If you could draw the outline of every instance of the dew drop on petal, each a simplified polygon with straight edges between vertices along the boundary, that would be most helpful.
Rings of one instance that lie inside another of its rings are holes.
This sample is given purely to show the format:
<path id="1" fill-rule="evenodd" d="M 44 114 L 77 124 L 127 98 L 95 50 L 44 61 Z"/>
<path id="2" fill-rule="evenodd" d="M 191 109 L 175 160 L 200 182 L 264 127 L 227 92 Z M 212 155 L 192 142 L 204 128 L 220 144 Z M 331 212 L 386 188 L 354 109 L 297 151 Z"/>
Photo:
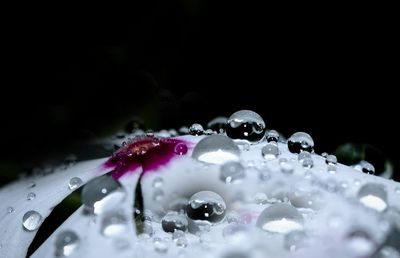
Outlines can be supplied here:
<path id="1" fill-rule="evenodd" d="M 81 242 L 79 237 L 74 231 L 68 230 L 66 230 L 59 233 L 58 234 L 55 239 L 55 256 L 58 257 L 67 257 L 73 255 L 75 251 L 79 248 Z"/>
<path id="2" fill-rule="evenodd" d="M 269 130 L 266 134 L 266 138 L 267 142 L 278 142 L 280 137 L 279 133 L 275 130 Z"/>
<path id="3" fill-rule="evenodd" d="M 101 221 L 101 232 L 103 236 L 110 237 L 115 236 L 121 234 L 127 230 L 128 225 L 128 221 L 127 216 L 120 212 L 111 212 L 111 213 L 104 215 Z"/>
<path id="4" fill-rule="evenodd" d="M 360 171 L 364 173 L 373 175 L 375 174 L 375 170 L 374 166 L 370 163 L 364 160 L 362 161 L 361 161 L 357 164 L 353 166 L 355 169 Z"/>
<path id="5" fill-rule="evenodd" d="M 174 148 L 174 153 L 178 155 L 185 155 L 187 153 L 188 149 L 187 145 L 183 143 L 178 143 Z"/>
<path id="6" fill-rule="evenodd" d="M 276 159 L 279 155 L 280 154 L 279 149 L 277 144 L 273 142 L 271 142 L 267 144 L 262 148 L 262 156 L 267 160 L 271 160 Z"/>
<path id="7" fill-rule="evenodd" d="M 220 180 L 226 183 L 232 183 L 237 182 L 245 178 L 245 170 L 242 164 L 238 162 L 234 161 L 230 161 L 223 164 L 220 169 Z"/>
<path id="8" fill-rule="evenodd" d="M 307 151 L 311 153 L 313 152 L 314 145 L 314 141 L 310 135 L 304 132 L 295 132 L 288 140 L 288 147 L 290 152 L 295 153 L 299 153 L 302 151 Z"/>
<path id="9" fill-rule="evenodd" d="M 256 143 L 262 140 L 265 136 L 266 126 L 264 121 L 261 116 L 253 111 L 249 110 L 243 110 L 236 112 L 230 116 L 227 122 L 226 129 L 226 135 L 232 139 L 246 140 L 252 143 Z"/>
<path id="10" fill-rule="evenodd" d="M 42 215 L 36 211 L 32 210 L 30 210 L 24 214 L 22 221 L 23 229 L 29 232 L 37 230 L 40 226 L 43 221 Z"/>
<path id="11" fill-rule="evenodd" d="M 360 188 L 357 195 L 358 200 L 365 206 L 369 208 L 373 209 L 379 212 L 386 210 L 387 206 L 387 193 L 383 185 L 374 183 L 367 183 Z"/>
<path id="12" fill-rule="evenodd" d="M 7 208 L 7 213 L 10 214 L 14 212 L 15 211 L 13 207 L 12 208 L 11 206 Z"/>
<path id="13" fill-rule="evenodd" d="M 334 155 L 328 155 L 327 154 L 326 159 L 325 161 L 327 165 L 336 165 L 337 163 L 337 157 Z"/>
<path id="14" fill-rule="evenodd" d="M 82 179 L 81 179 L 78 177 L 75 177 L 71 178 L 68 185 L 69 189 L 73 191 L 74 190 L 75 190 L 80 187 L 83 183 Z"/>
<path id="15" fill-rule="evenodd" d="M 27 199 L 27 200 L 31 201 L 29 200 L 34 200 L 36 198 L 36 194 L 32 192 L 30 192 L 29 194 L 28 192 Z"/>
<path id="16" fill-rule="evenodd" d="M 223 135 L 212 135 L 204 138 L 198 142 L 193 151 L 192 157 L 198 160 L 206 163 L 217 164 L 222 164 L 229 161 L 238 161 L 239 159 L 240 151 L 236 144 L 232 140 L 227 137 Z"/>
<path id="17" fill-rule="evenodd" d="M 162 227 L 165 232 L 170 232 L 172 233 L 176 231 L 180 231 L 182 232 L 186 231 L 186 230 L 188 226 L 188 221 L 185 215 L 175 212 L 169 212 L 162 218 L 161 223 Z"/>
<path id="18" fill-rule="evenodd" d="M 225 216 L 226 206 L 225 202 L 221 196 L 214 192 L 208 191 L 201 191 L 191 196 L 188 202 L 187 209 L 187 215 L 190 219 L 195 220 L 200 220 L 209 222 L 214 223 L 221 221 Z"/>
<path id="19" fill-rule="evenodd" d="M 203 135 L 204 131 L 203 127 L 201 127 L 203 126 L 197 123 L 193 124 L 192 124 L 189 129 L 189 134 L 191 135 L 200 136 L 198 135 Z"/>

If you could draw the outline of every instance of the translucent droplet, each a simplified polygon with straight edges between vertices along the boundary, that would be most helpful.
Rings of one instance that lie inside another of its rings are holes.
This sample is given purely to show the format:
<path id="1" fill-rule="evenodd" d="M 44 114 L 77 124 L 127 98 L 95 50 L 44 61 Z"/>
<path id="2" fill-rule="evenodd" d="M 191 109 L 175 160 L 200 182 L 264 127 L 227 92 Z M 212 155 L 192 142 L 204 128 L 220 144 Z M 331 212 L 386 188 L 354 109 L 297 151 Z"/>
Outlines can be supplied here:
<path id="1" fill-rule="evenodd" d="M 179 143 L 175 146 L 174 150 L 175 154 L 180 155 L 185 155 L 187 153 L 188 149 L 187 145 L 183 143 Z"/>
<path id="2" fill-rule="evenodd" d="M 297 250 L 303 246 L 304 246 L 307 238 L 307 236 L 304 231 L 292 231 L 285 235 L 284 240 L 284 245 L 285 249 L 290 251 L 292 252 Z"/>
<path id="3" fill-rule="evenodd" d="M 286 160 L 288 159 L 283 158 L 282 157 L 279 161 L 281 172 L 285 174 L 292 174 L 294 170 L 294 168 L 290 161 Z"/>
<path id="4" fill-rule="evenodd" d="M 267 142 L 276 142 L 276 144 L 279 140 L 280 136 L 278 132 L 274 130 L 269 130 L 266 135 L 266 138 Z"/>
<path id="5" fill-rule="evenodd" d="M 337 171 L 336 165 L 329 164 L 327 167 L 327 171 L 331 174 L 336 174 L 336 169 Z"/>
<path id="6" fill-rule="evenodd" d="M 335 155 L 327 155 L 326 158 L 325 162 L 327 163 L 325 164 L 332 165 L 336 165 L 337 163 L 337 159 Z"/>
<path id="7" fill-rule="evenodd" d="M 162 227 L 165 232 L 174 232 L 178 230 L 181 231 L 186 231 L 188 224 L 187 218 L 182 214 L 180 214 L 176 212 L 169 212 L 162 218 L 161 223 Z"/>
<path id="8" fill-rule="evenodd" d="M 191 196 L 188 203 L 186 211 L 187 211 L 187 216 L 193 220 L 198 220 L 207 221 L 213 223 L 221 221 L 225 217 L 226 206 L 225 202 L 222 197 L 215 193 L 210 191 L 201 191 Z"/>
<path id="9" fill-rule="evenodd" d="M 210 135 L 214 134 L 214 131 L 210 129 L 206 129 L 204 132 L 205 135 Z"/>
<path id="10" fill-rule="evenodd" d="M 66 230 L 59 233 L 58 234 L 55 239 L 55 256 L 58 257 L 67 257 L 72 255 L 79 247 L 81 242 L 79 236 L 74 232 L 70 230 Z"/>
<path id="11" fill-rule="evenodd" d="M 312 159 L 310 158 L 305 158 L 302 163 L 302 166 L 305 168 L 312 168 L 314 165 L 314 163 Z"/>
<path id="12" fill-rule="evenodd" d="M 226 129 L 226 135 L 232 139 L 236 139 L 247 140 L 252 143 L 256 143 L 262 140 L 265 134 L 266 127 L 264 121 L 260 115 L 252 111 L 248 110 L 243 110 L 236 112 L 230 116 L 227 122 Z"/>
<path id="13" fill-rule="evenodd" d="M 7 213 L 10 214 L 14 212 L 15 211 L 13 207 L 8 207 L 7 209 Z"/>
<path id="14" fill-rule="evenodd" d="M 127 230 L 128 220 L 126 216 L 122 213 L 118 212 L 112 212 L 108 214 L 107 214 L 102 218 L 101 225 L 101 234 L 107 237 L 112 237 L 120 234 L 126 231 Z"/>
<path id="15" fill-rule="evenodd" d="M 203 129 L 202 125 L 195 123 L 196 124 L 192 124 L 189 129 L 189 134 L 192 135 L 198 136 L 203 134 L 204 133 L 204 129 Z"/>
<path id="16" fill-rule="evenodd" d="M 358 200 L 365 206 L 378 211 L 379 212 L 386 210 L 387 206 L 387 193 L 383 185 L 374 183 L 367 183 L 360 188 L 357 195 Z"/>
<path id="17" fill-rule="evenodd" d="M 297 209 L 290 205 L 285 203 L 278 203 L 280 204 L 275 204 L 265 209 L 259 216 L 256 225 L 260 228 L 267 231 L 275 233 L 287 233 L 291 231 L 299 230 L 303 230 L 303 224 L 304 220 L 301 214 L 297 210 Z"/>
<path id="18" fill-rule="evenodd" d="M 253 198 L 255 203 L 258 204 L 262 205 L 268 203 L 268 198 L 266 194 L 261 192 L 259 192 L 255 194 Z"/>
<path id="19" fill-rule="evenodd" d="M 367 174 L 375 174 L 375 170 L 374 166 L 370 163 L 364 160 L 362 162 L 361 160 L 358 164 L 353 166 L 355 169 Z"/>
<path id="20" fill-rule="evenodd" d="M 159 238 L 154 238 L 153 244 L 154 242 L 154 248 L 156 252 L 162 253 L 166 253 L 168 250 L 168 246 L 166 242 Z"/>
<path id="21" fill-rule="evenodd" d="M 226 183 L 232 183 L 237 182 L 239 181 L 245 177 L 245 170 L 241 163 L 235 161 L 232 161 L 225 163 L 221 166 L 220 171 L 220 180 L 221 180 Z"/>
<path id="22" fill-rule="evenodd" d="M 349 248 L 353 255 L 357 255 L 357 257 L 366 257 L 371 254 L 373 253 L 376 248 L 376 245 L 370 236 L 365 232 L 361 230 L 355 230 L 348 234 L 346 241 L 347 247 L 348 248 Z"/>
<path id="23" fill-rule="evenodd" d="M 120 183 L 107 174 L 102 176 L 94 179 L 89 182 L 83 187 L 82 194 L 82 201 L 85 206 L 86 210 L 95 214 L 100 214 L 106 210 L 112 209 L 114 207 L 120 204 L 126 197 L 126 192 Z"/>
<path id="24" fill-rule="evenodd" d="M 208 128 L 216 132 L 220 133 L 224 133 L 225 131 L 226 124 L 228 119 L 225 117 L 217 117 L 213 119 L 207 124 L 207 126 Z"/>
<path id="25" fill-rule="evenodd" d="M 27 199 L 27 200 L 31 201 L 29 200 L 34 200 L 36 198 L 36 194 L 32 192 L 30 192 L 29 194 L 28 192 Z"/>
<path id="26" fill-rule="evenodd" d="M 41 214 L 36 211 L 32 210 L 30 210 L 24 214 L 22 221 L 22 223 L 24 230 L 29 231 L 29 232 L 37 230 L 40 226 L 43 220 Z"/>
<path id="27" fill-rule="evenodd" d="M 299 153 L 298 156 L 298 160 L 301 164 L 304 160 L 305 159 L 311 159 L 311 154 L 307 151 L 303 151 Z"/>
<path id="28" fill-rule="evenodd" d="M 160 189 L 158 189 L 154 191 L 153 196 L 153 200 L 157 202 L 162 202 L 164 198 L 164 192 Z"/>
<path id="29" fill-rule="evenodd" d="M 187 239 L 185 238 L 178 238 L 176 241 L 176 245 L 179 247 L 183 248 L 187 247 L 188 243 Z"/>
<path id="30" fill-rule="evenodd" d="M 152 186 L 155 188 L 161 188 L 163 184 L 163 180 L 164 182 L 163 178 L 159 177 L 158 177 L 154 178 L 154 179 L 152 183 Z"/>
<path id="31" fill-rule="evenodd" d="M 311 153 L 313 152 L 314 145 L 314 141 L 310 135 L 304 132 L 295 132 L 288 140 L 288 147 L 290 152 L 295 153 L 299 153 L 302 151 L 307 151 Z"/>
<path id="32" fill-rule="evenodd" d="M 213 164 L 222 164 L 229 161 L 238 161 L 239 159 L 240 151 L 236 144 L 232 140 L 227 137 L 223 135 L 212 135 L 205 138 L 198 142 L 193 151 L 192 157 L 200 161 Z"/>
<path id="33" fill-rule="evenodd" d="M 271 143 L 273 142 L 266 144 L 262 149 L 262 156 L 267 160 L 271 160 L 276 159 L 279 155 L 279 149 L 276 143 Z"/>
<path id="34" fill-rule="evenodd" d="M 75 190 L 80 187 L 83 183 L 82 179 L 81 179 L 78 177 L 75 177 L 71 178 L 68 185 L 69 189 L 73 191 L 74 190 Z"/>

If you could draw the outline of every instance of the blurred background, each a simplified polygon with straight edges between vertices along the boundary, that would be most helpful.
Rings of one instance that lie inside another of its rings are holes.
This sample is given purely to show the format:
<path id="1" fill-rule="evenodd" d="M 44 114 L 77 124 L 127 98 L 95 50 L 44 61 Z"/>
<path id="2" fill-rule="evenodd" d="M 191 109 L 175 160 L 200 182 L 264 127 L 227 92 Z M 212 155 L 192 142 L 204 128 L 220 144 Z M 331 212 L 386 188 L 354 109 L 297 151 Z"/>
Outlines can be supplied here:
<path id="1" fill-rule="evenodd" d="M 62 12 L 64 8 L 55 8 L 51 11 L 19 12 L 5 24 L 3 34 L 3 78 L 0 97 L 1 123 L 0 185 L 18 178 L 22 172 L 29 173 L 34 167 L 43 166 L 49 161 L 60 162 L 70 154 L 75 154 L 79 160 L 109 155 L 109 150 L 101 150 L 89 142 L 125 130 L 127 123 L 133 120 L 138 121 L 144 129 L 169 129 L 199 123 L 205 126 L 209 120 L 217 116 L 227 116 L 240 109 L 250 109 L 260 113 L 269 128 L 277 130 L 287 137 L 298 130 L 308 132 L 314 139 L 317 153 L 334 152 L 339 145 L 351 142 L 359 145 L 346 149 L 362 157 L 367 155 L 378 171 L 383 171 L 386 160 L 391 160 L 398 180 L 398 134 L 397 117 L 398 101 L 394 86 L 399 85 L 398 72 L 395 67 L 398 43 L 391 16 L 372 6 L 334 6 L 314 12 L 289 11 L 289 7 L 283 8 L 235 5 L 214 1 L 182 0 L 178 1 L 142 1 L 116 11 L 111 8 L 105 12 L 90 11 Z"/>

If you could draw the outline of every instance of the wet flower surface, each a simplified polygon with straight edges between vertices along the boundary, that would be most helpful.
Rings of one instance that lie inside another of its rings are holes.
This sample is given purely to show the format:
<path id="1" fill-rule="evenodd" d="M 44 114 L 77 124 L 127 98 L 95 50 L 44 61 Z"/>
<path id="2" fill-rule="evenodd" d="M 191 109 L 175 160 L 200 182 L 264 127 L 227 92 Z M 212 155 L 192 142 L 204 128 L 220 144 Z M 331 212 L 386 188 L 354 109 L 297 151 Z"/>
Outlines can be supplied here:
<path id="1" fill-rule="evenodd" d="M 67 168 L 54 168 L 54 173 L 18 181 L 0 189 L 0 257 L 24 257 L 31 242 L 40 227 L 55 206 L 72 192 L 82 187 L 82 206 L 73 214 L 33 253 L 32 257 L 204 257 L 217 258 L 239 257 L 252 258 L 284 257 L 371 258 L 399 257 L 400 225 L 400 183 L 373 175 L 370 164 L 362 163 L 360 169 L 342 165 L 334 155 L 319 155 L 314 152 L 314 141 L 308 133 L 296 132 L 286 141 L 277 131 L 266 128 L 264 120 L 252 111 L 246 110 L 234 113 L 229 119 L 214 119 L 209 123 L 210 131 L 206 132 L 198 125 L 190 127 L 190 135 L 175 136 L 166 130 L 145 135 L 133 132 L 129 140 L 115 139 L 122 146 L 110 157 L 77 163 Z"/>

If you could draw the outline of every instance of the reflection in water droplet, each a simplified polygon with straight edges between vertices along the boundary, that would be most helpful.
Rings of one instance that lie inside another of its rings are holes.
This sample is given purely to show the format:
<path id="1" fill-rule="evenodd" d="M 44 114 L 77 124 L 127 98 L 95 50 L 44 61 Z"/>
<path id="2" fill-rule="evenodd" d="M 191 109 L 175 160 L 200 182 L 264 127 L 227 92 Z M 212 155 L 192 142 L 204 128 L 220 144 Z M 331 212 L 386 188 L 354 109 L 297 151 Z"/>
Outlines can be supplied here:
<path id="1" fill-rule="evenodd" d="M 225 136 L 221 135 L 212 135 L 205 138 L 198 142 L 192 153 L 192 157 L 200 161 L 213 164 L 222 164 L 229 161 L 238 161 L 239 159 L 240 151 L 236 144 L 232 140 Z"/>
<path id="2" fill-rule="evenodd" d="M 295 153 L 299 153 L 303 151 L 313 152 L 314 144 L 312 137 L 308 134 L 304 132 L 295 132 L 288 140 L 288 147 L 290 152 Z"/>
<path id="3" fill-rule="evenodd" d="M 80 244 L 80 239 L 76 233 L 72 231 L 68 230 L 66 230 L 59 233 L 58 234 L 55 239 L 55 256 L 58 257 L 66 257 L 70 256 L 79 248 Z"/>
<path id="4" fill-rule="evenodd" d="M 265 134 L 266 127 L 264 121 L 259 114 L 249 110 L 242 110 L 237 112 L 236 112 L 230 116 L 227 122 L 226 128 L 226 132 L 227 136 L 233 139 L 247 140 L 252 143 L 256 143 L 262 140 Z"/>
<path id="5" fill-rule="evenodd" d="M 298 230 L 303 230 L 303 222 L 304 220 L 302 216 L 297 210 L 297 209 L 290 205 L 283 203 L 275 204 L 267 208 L 260 214 L 258 219 L 256 225 L 263 230 L 275 233 L 287 233 L 291 231 Z"/>
<path id="6" fill-rule="evenodd" d="M 284 240 L 284 245 L 285 249 L 290 251 L 292 252 L 297 250 L 305 245 L 306 240 L 307 236 L 304 231 L 292 231 L 285 235 Z"/>
<path id="7" fill-rule="evenodd" d="M 365 206 L 369 208 L 371 208 L 380 212 L 384 211 L 387 207 L 387 193 L 383 185 L 372 183 L 367 183 L 360 188 L 357 195 L 358 200 Z"/>
<path id="8" fill-rule="evenodd" d="M 336 169 L 337 171 L 336 165 L 329 164 L 327 167 L 327 171 L 331 174 L 336 174 Z"/>
<path id="9" fill-rule="evenodd" d="M 266 135 L 266 138 L 267 142 L 278 142 L 280 137 L 279 133 L 277 131 L 273 130 L 269 130 Z"/>
<path id="10" fill-rule="evenodd" d="M 28 192 L 27 199 L 27 200 L 31 201 L 29 200 L 34 200 L 36 198 L 36 194 L 32 192 L 30 192 L 29 194 Z"/>
<path id="11" fill-rule="evenodd" d="M 192 135 L 198 136 L 203 134 L 204 133 L 204 129 L 203 129 L 202 125 L 195 123 L 196 124 L 192 124 L 189 129 L 189 134 Z"/>
<path id="12" fill-rule="evenodd" d="M 281 172 L 285 174 L 292 174 L 294 170 L 294 168 L 290 161 L 289 161 L 285 158 L 281 158 L 279 161 Z"/>
<path id="13" fill-rule="evenodd" d="M 102 218 L 101 225 L 101 232 L 103 236 L 110 237 L 115 236 L 120 234 L 127 230 L 128 219 L 127 218 L 123 213 L 117 212 L 112 212 L 108 214 L 107 214 Z"/>
<path id="14" fill-rule="evenodd" d="M 106 210 L 108 210 L 116 206 L 122 202 L 126 197 L 126 192 L 120 183 L 107 174 L 102 176 L 94 179 L 89 182 L 83 187 L 82 194 L 82 201 L 85 206 L 86 211 L 96 214 L 100 214 Z"/>
<path id="15" fill-rule="evenodd" d="M 221 166 L 220 171 L 220 180 L 226 183 L 232 183 L 237 182 L 239 181 L 245 177 L 245 170 L 241 163 L 233 161 L 232 161 L 225 163 Z"/>
<path id="16" fill-rule="evenodd" d="M 307 151 L 303 151 L 299 153 L 298 156 L 298 160 L 301 164 L 304 160 L 305 159 L 311 159 L 311 154 Z"/>
<path id="17" fill-rule="evenodd" d="M 22 223 L 24 230 L 28 231 L 30 231 L 28 232 L 37 230 L 40 226 L 43 220 L 43 219 L 40 213 L 39 213 L 36 211 L 32 210 L 25 213 L 22 220 Z"/>
<path id="18" fill-rule="evenodd" d="M 364 161 L 361 161 L 357 164 L 353 166 L 355 169 L 367 174 L 371 174 L 371 175 L 375 174 L 375 170 L 374 166 L 370 163 L 366 161 L 362 160 Z"/>
<path id="19" fill-rule="evenodd" d="M 161 223 L 162 227 L 165 232 L 169 232 L 182 231 L 180 232 L 186 231 L 188 224 L 187 218 L 182 214 L 180 214 L 176 212 L 169 212 L 162 218 Z"/>
<path id="20" fill-rule="evenodd" d="M 279 149 L 276 143 L 272 142 L 271 142 L 267 144 L 262 148 L 262 156 L 267 160 L 271 160 L 276 159 L 279 155 Z"/>
<path id="21" fill-rule="evenodd" d="M 83 181 L 78 177 L 75 177 L 71 178 L 68 185 L 70 190 L 72 190 L 72 191 L 78 188 L 82 185 Z"/>
<path id="22" fill-rule="evenodd" d="M 174 150 L 175 154 L 180 155 L 185 155 L 187 153 L 188 149 L 187 145 L 183 143 L 179 143 L 175 146 Z"/>
<path id="23" fill-rule="evenodd" d="M 187 216 L 193 220 L 199 220 L 211 222 L 213 223 L 221 221 L 225 216 L 226 205 L 222 197 L 215 193 L 210 191 L 201 191 L 191 196 L 188 203 L 186 211 L 187 211 Z"/>
<path id="24" fill-rule="evenodd" d="M 327 163 L 325 164 L 332 165 L 336 165 L 337 163 L 337 159 L 335 155 L 327 155 L 326 158 L 325 162 Z"/>

